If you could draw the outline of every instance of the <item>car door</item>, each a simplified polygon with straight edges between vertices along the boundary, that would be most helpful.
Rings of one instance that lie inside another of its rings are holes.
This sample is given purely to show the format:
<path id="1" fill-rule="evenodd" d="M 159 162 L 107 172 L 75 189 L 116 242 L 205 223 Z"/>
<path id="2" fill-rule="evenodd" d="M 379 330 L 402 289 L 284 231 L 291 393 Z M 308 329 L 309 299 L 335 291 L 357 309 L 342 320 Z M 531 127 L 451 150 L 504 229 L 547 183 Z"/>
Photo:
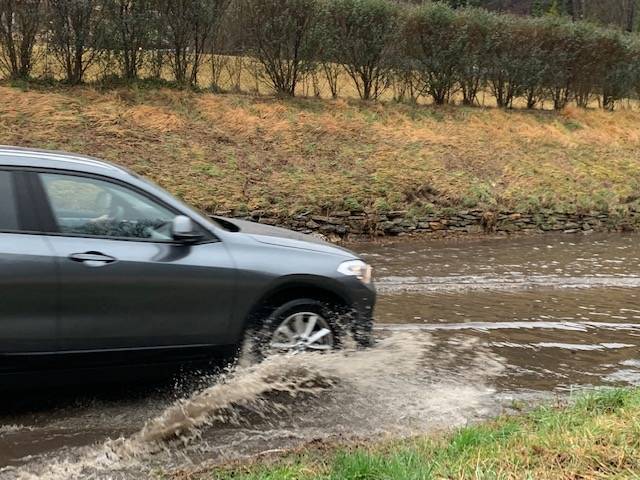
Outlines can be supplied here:
<path id="1" fill-rule="evenodd" d="M 0 169 L 0 372 L 19 369 L 25 366 L 23 356 L 53 352 L 57 349 L 57 284 L 58 280 L 53 252 L 45 236 L 38 232 L 38 221 L 35 215 L 35 210 L 28 200 L 31 198 L 25 173 Z"/>
<path id="2" fill-rule="evenodd" d="M 172 241 L 171 223 L 179 212 L 131 186 L 106 178 L 81 174 L 38 172 L 37 179 L 52 220 L 50 240 L 60 271 L 60 322 L 59 333 L 62 350 L 69 351 L 144 349 L 158 347 L 202 346 L 225 343 L 227 326 L 231 316 L 235 287 L 235 268 L 225 246 L 209 233 L 198 244 L 182 244 Z"/>

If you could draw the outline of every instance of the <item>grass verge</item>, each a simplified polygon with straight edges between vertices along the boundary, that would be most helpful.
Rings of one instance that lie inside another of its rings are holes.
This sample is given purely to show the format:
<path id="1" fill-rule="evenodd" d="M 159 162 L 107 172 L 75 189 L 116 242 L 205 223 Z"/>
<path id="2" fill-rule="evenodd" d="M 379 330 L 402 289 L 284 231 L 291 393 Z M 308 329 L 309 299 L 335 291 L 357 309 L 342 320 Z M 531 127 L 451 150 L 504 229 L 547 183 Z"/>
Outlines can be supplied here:
<path id="1" fill-rule="evenodd" d="M 597 479 L 640 478 L 640 390 L 617 389 L 600 391 L 582 396 L 569 406 L 545 406 L 517 417 L 503 417 L 490 423 L 464 428 L 449 436 L 438 438 L 421 438 L 367 446 L 343 447 L 321 450 L 308 449 L 276 460 L 203 472 L 177 474 L 175 478 L 186 479 L 249 480 L 379 480 L 479 479 Z"/>

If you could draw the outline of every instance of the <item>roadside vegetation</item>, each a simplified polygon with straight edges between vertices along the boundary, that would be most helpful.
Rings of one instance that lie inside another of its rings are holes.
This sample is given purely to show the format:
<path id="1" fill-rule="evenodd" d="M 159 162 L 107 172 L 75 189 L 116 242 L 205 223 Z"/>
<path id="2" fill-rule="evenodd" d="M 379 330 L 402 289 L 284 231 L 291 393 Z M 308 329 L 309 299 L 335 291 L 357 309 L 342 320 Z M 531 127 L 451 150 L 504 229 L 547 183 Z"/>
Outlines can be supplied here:
<path id="1" fill-rule="evenodd" d="M 149 178 L 207 212 L 238 214 L 258 209 L 281 219 L 306 211 L 322 215 L 343 210 L 364 210 L 381 213 L 393 210 L 408 210 L 410 214 L 451 213 L 467 209 L 523 211 L 625 211 L 636 207 L 640 188 L 640 111 L 625 108 L 615 112 L 569 108 L 560 113 L 463 107 L 407 105 L 392 102 L 366 103 L 354 100 L 282 99 L 241 95 L 223 95 L 142 87 L 101 90 L 87 87 L 19 88 L 0 85 L 0 144 L 57 149 L 93 155 L 120 163 Z"/>
<path id="2" fill-rule="evenodd" d="M 314 214 L 404 211 L 415 218 L 433 214 L 451 215 L 470 209 L 519 213 L 606 212 L 622 216 L 638 207 L 640 180 L 638 94 L 640 90 L 640 42 L 637 35 L 559 16 L 545 3 L 542 17 L 520 17 L 472 7 L 454 8 L 438 1 L 416 5 L 388 0 L 39 0 L 0 0 L 0 101 L 0 143 L 63 150 L 94 155 L 126 165 L 207 212 L 285 219 L 304 212 Z"/>
<path id="3" fill-rule="evenodd" d="M 517 416 L 506 416 L 485 424 L 463 428 L 451 434 L 409 440 L 347 446 L 311 446 L 283 457 L 258 460 L 252 463 L 233 465 L 212 470 L 176 474 L 172 477 L 182 480 L 202 479 L 231 480 L 366 480 L 493 479 L 591 479 L 638 478 L 640 474 L 640 390 L 605 390 L 581 396 L 571 406 L 544 406 L 530 413 Z"/>
<path id="4" fill-rule="evenodd" d="M 455 9 L 442 2 L 424 2 L 420 5 L 387 0 L 4 0 L 0 2 L 0 74 L 9 79 L 76 85 L 91 81 L 110 86 L 147 79 L 180 87 L 209 88 L 216 92 L 249 90 L 287 96 L 305 95 L 331 97 L 353 96 L 366 100 L 393 99 L 400 102 L 477 105 L 562 109 L 573 104 L 583 108 L 596 106 L 612 110 L 640 93 L 640 42 L 637 35 L 561 16 L 560 5 L 537 2 L 535 10 L 547 13 L 539 17 L 516 16 L 473 7 Z M 628 14 L 632 25 L 636 15 Z"/>

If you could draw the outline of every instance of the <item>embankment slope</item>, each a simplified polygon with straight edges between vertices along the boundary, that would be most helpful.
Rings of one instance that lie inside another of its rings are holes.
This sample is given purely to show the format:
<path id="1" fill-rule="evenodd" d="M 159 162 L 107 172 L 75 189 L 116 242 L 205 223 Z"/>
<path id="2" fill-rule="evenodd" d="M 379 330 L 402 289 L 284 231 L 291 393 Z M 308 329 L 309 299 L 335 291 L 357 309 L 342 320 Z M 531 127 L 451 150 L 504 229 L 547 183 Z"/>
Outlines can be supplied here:
<path id="1" fill-rule="evenodd" d="M 172 90 L 121 89 L 102 91 L 84 87 L 27 90 L 0 85 L 0 143 L 81 152 L 123 164 L 208 212 L 256 213 L 260 217 L 289 219 L 300 213 L 329 216 L 336 213 L 406 211 L 405 219 L 431 215 L 453 215 L 463 210 L 530 213 L 543 212 L 626 212 L 635 208 L 640 189 L 640 111 L 629 109 L 612 112 L 571 109 L 561 113 L 455 107 L 448 108 L 308 99 L 282 100 L 274 98 L 187 92 Z"/>

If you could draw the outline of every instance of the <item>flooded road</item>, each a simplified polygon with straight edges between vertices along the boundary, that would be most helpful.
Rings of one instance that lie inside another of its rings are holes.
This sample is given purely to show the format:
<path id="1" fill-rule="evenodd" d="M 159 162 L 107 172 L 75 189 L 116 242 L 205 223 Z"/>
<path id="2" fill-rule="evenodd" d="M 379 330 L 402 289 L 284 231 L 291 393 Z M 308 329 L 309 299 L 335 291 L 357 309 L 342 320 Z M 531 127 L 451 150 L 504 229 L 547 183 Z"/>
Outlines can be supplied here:
<path id="1" fill-rule="evenodd" d="M 640 383 L 640 304 L 640 236 L 594 235 L 573 237 L 559 236 L 532 237 L 506 241 L 484 240 L 421 244 L 405 243 L 361 250 L 377 266 L 378 286 L 382 296 L 377 314 L 380 330 L 422 332 L 431 334 L 445 344 L 453 337 L 470 337 L 505 360 L 505 374 L 496 379 L 494 384 L 500 391 L 566 391 L 589 386 Z"/>
<path id="2" fill-rule="evenodd" d="M 186 468 L 281 449 L 316 440 L 412 434 L 450 428 L 507 411 L 520 401 L 546 399 L 593 386 L 640 385 L 640 236 L 592 235 L 441 241 L 406 240 L 387 244 L 353 246 L 375 266 L 380 297 L 376 316 L 379 345 L 369 352 L 352 350 L 325 356 L 275 357 L 262 364 L 239 367 L 222 378 L 202 380 L 206 388 L 186 393 L 184 389 L 119 387 L 97 392 L 54 392 L 48 399 L 18 398 L 0 400 L 0 478 L 139 478 L 162 469 Z"/>

